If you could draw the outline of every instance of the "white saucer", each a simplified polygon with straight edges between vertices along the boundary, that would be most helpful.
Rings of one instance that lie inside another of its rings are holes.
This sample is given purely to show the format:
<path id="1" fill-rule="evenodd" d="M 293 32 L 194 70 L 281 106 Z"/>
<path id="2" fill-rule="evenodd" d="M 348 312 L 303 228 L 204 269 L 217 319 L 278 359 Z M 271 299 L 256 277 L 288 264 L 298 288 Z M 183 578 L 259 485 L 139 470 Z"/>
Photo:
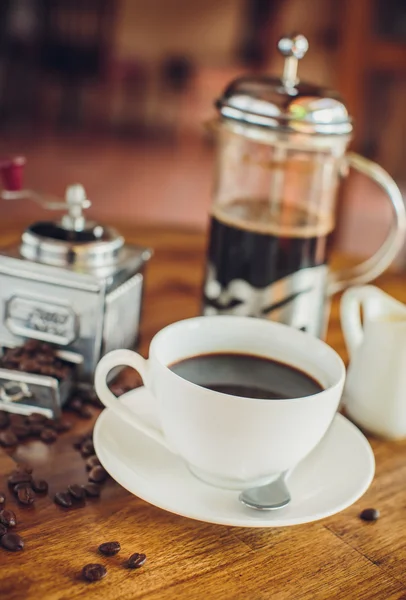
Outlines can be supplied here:
<path id="1" fill-rule="evenodd" d="M 202 521 L 230 526 L 255 527 L 279 527 L 311 522 L 330 516 L 348 507 L 363 495 L 373 479 L 375 467 L 374 455 L 366 438 L 356 427 L 341 415 L 337 414 L 328 433 L 319 445 L 289 476 L 288 484 L 292 497 L 290 505 L 280 510 L 271 512 L 258 512 L 243 506 L 238 500 L 238 493 L 214 487 L 204 483 L 192 475 L 181 458 L 171 453 L 152 440 L 135 430 L 107 408 L 97 420 L 94 431 L 94 443 L 97 454 L 104 467 L 115 480 L 133 494 L 158 507 L 176 514 Z M 148 422 L 157 425 L 156 401 L 145 388 L 138 388 L 120 398 Z"/>

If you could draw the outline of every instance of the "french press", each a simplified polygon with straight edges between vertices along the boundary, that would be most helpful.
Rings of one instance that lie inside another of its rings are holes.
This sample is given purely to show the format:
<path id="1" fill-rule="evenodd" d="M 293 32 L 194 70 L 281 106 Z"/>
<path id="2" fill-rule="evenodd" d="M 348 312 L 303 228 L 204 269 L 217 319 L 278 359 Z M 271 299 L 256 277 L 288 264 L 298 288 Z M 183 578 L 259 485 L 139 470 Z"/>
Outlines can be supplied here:
<path id="1" fill-rule="evenodd" d="M 281 38 L 278 47 L 285 60 L 282 78 L 249 76 L 237 79 L 230 83 L 216 104 L 219 114 L 215 124 L 217 135 L 217 158 L 203 302 L 203 314 L 232 314 L 267 318 L 282 322 L 322 337 L 326 328 L 330 295 L 354 284 L 363 284 L 377 277 L 389 266 L 404 243 L 406 230 L 406 215 L 401 193 L 392 178 L 378 165 L 354 153 L 346 153 L 353 127 L 345 105 L 337 93 L 300 81 L 297 76 L 298 62 L 308 50 L 308 40 L 302 35 Z M 371 178 L 384 189 L 393 209 L 393 223 L 387 238 L 375 255 L 356 267 L 342 272 L 329 270 L 329 260 L 336 220 L 336 197 L 340 178 L 346 175 L 350 167 Z"/>

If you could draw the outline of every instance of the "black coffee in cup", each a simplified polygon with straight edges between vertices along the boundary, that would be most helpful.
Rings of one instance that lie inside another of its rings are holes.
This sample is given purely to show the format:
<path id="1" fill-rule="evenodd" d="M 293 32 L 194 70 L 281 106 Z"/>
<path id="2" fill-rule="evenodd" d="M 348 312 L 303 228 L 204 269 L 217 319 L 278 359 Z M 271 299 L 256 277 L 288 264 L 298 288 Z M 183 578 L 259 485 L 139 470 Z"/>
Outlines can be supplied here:
<path id="1" fill-rule="evenodd" d="M 214 353 L 197 355 L 179 361 L 169 366 L 172 371 L 181 377 L 193 383 L 214 391 L 233 395 L 258 399 L 290 399 L 308 396 L 319 393 L 323 388 L 318 381 L 297 368 L 263 357 L 248 354 L 230 353 Z"/>

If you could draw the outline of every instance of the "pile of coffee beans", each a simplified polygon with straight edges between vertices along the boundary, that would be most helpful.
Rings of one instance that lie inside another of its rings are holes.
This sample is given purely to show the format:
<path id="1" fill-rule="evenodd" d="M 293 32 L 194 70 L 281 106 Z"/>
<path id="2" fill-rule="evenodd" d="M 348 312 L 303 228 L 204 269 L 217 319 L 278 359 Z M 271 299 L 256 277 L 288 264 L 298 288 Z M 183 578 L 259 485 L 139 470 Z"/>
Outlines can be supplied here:
<path id="1" fill-rule="evenodd" d="M 103 565 L 99 563 L 91 563 L 84 566 L 82 570 L 82 575 L 84 579 L 90 582 L 100 581 L 102 579 L 107 575 L 107 568 Z M 105 542 L 100 545 L 98 549 L 103 556 L 110 557 L 117 555 L 121 549 L 120 542 L 114 541 L 112 542 Z M 147 559 L 146 555 L 142 553 L 132 553 L 124 564 L 125 567 L 129 569 L 136 569 L 142 567 L 145 563 Z"/>
<path id="2" fill-rule="evenodd" d="M 9 489 L 15 496 L 19 504 L 28 506 L 34 504 L 38 493 L 40 495 L 48 493 L 48 483 L 44 480 L 34 478 L 33 469 L 29 466 L 21 465 L 18 469 L 12 472 L 8 477 L 7 481 Z"/>
<path id="3" fill-rule="evenodd" d="M 49 419 L 44 415 L 39 413 L 33 413 L 27 416 L 0 411 L 0 446 L 7 447 L 12 447 L 32 438 L 39 439 L 48 444 L 54 443 L 57 439 L 59 434 L 70 430 L 73 424 L 68 420 L 64 418 L 55 420 Z"/>
<path id="4" fill-rule="evenodd" d="M 33 413 L 27 416 L 0 411 L 0 446 L 7 447 L 14 447 L 21 443 L 31 439 L 38 439 L 47 444 L 52 444 L 58 439 L 58 435 L 68 431 L 72 428 L 73 424 L 70 420 L 64 417 L 57 419 L 50 419 L 40 413 Z M 89 419 L 93 417 L 94 413 L 91 407 L 99 408 L 103 407 L 92 388 L 80 388 L 75 390 L 72 396 L 64 408 L 64 410 L 72 412 L 82 419 Z M 88 454 L 94 454 L 94 449 Z"/>
<path id="5" fill-rule="evenodd" d="M 60 419 L 52 420 L 39 413 L 33 413 L 27 416 L 0 411 L 0 446 L 7 447 L 14 452 L 17 446 L 33 439 L 41 440 L 48 445 L 58 440 L 59 435 L 72 429 L 73 423 L 64 416 Z M 68 509 L 84 506 L 88 499 L 99 497 L 108 475 L 96 455 L 92 439 L 93 431 L 89 431 L 74 442 L 74 446 L 80 453 L 84 461 L 84 467 L 88 471 L 86 484 L 71 483 L 65 490 L 57 492 L 54 497 L 54 502 L 60 506 Z M 21 465 L 7 477 L 7 483 L 10 491 L 21 508 L 33 506 L 40 495 L 45 495 L 48 491 L 48 481 L 34 477 L 32 468 L 26 465 Z M 50 359 L 52 355 L 55 361 L 55 351 L 50 352 L 46 344 L 27 342 L 22 348 L 10 350 L 0 360 L 0 367 L 11 368 L 50 375 L 31 365 L 27 366 L 24 360 L 33 359 L 36 364 L 56 366 L 57 370 L 61 368 L 59 358 L 53 364 Z M 14 552 L 23 550 L 24 542 L 20 535 L 14 531 L 17 524 L 17 518 L 13 511 L 5 508 L 6 494 L 0 491 L 0 548 Z M 86 388 L 77 388 L 64 408 L 84 420 L 95 416 L 92 407 L 99 408 L 103 407 L 92 389 Z M 83 570 L 83 576 L 88 581 L 98 581 L 106 575 L 107 571 L 104 565 L 87 565 Z M 145 555 L 133 554 L 127 562 L 127 568 L 136 568 L 143 565 L 146 559 Z M 118 542 L 104 544 L 104 556 L 112 556 L 121 550 Z M 133 387 L 112 384 L 112 390 L 118 397 Z M 53 376 L 63 377 L 60 371 Z"/>
<path id="6" fill-rule="evenodd" d="M 38 439 L 47 444 L 51 444 L 55 442 L 60 434 L 70 430 L 74 424 L 67 418 L 54 419 L 50 419 L 40 413 L 33 413 L 27 417 L 22 415 L 5 412 L 0 410 L 0 446 L 7 447 L 14 447 L 21 443 L 32 438 Z M 76 389 L 64 407 L 64 411 L 72 412 L 82 419 L 89 419 L 94 417 L 94 412 L 91 407 L 99 409 L 104 407 L 96 395 L 93 389 L 84 387 Z M 112 392 L 119 396 L 133 388 L 131 387 L 114 384 L 111 386 Z M 88 452 L 88 456 L 94 453 L 94 449 Z"/>
<path id="7" fill-rule="evenodd" d="M 68 378 L 72 373 L 72 366 L 68 363 L 58 358 L 55 348 L 49 344 L 35 340 L 27 340 L 24 345 L 14 348 L 3 348 L 3 354 L 0 358 L 0 368 L 15 370 L 49 376 L 61 380 Z"/>

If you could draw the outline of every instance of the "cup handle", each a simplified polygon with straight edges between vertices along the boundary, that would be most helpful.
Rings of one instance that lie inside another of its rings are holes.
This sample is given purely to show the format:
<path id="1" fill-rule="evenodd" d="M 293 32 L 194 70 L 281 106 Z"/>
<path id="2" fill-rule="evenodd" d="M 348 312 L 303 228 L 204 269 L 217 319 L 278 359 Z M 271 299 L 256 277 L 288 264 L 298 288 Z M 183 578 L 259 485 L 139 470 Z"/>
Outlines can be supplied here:
<path id="1" fill-rule="evenodd" d="M 362 343 L 364 332 L 361 320 L 361 308 L 365 309 L 365 303 L 371 292 L 371 285 L 364 287 L 354 287 L 347 290 L 342 297 L 340 307 L 340 316 L 343 333 L 348 352 L 351 359 L 355 351 Z"/>
<path id="2" fill-rule="evenodd" d="M 150 426 L 130 410 L 111 392 L 107 384 L 107 378 L 110 371 L 117 366 L 128 366 L 134 368 L 140 375 L 146 388 L 148 388 L 148 361 L 133 351 L 124 349 L 118 349 L 110 352 L 101 359 L 96 368 L 95 375 L 95 390 L 97 395 L 103 404 L 135 428 L 154 440 L 167 449 L 171 450 L 166 441 L 161 431 Z"/>
<path id="3" fill-rule="evenodd" d="M 377 164 L 355 153 L 350 152 L 345 157 L 346 164 L 376 182 L 386 193 L 392 207 L 393 221 L 389 234 L 382 245 L 374 255 L 357 266 L 337 272 L 332 272 L 328 287 L 328 294 L 331 295 L 353 285 L 361 285 L 369 282 L 376 278 L 389 267 L 404 244 L 406 233 L 406 211 L 401 192 L 395 182 L 385 170 Z"/>

